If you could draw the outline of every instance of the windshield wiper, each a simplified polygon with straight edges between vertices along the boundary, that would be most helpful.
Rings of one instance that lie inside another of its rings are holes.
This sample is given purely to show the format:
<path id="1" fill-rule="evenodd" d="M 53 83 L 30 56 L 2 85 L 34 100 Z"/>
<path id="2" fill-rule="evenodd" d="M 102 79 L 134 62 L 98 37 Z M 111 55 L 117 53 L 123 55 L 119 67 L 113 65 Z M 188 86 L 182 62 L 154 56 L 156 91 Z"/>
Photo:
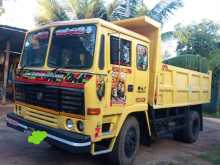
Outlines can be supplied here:
<path id="1" fill-rule="evenodd" d="M 83 69 L 87 68 L 87 67 L 83 65 L 81 66 L 77 66 L 65 67 L 65 69 Z"/>
<path id="2" fill-rule="evenodd" d="M 54 73 L 59 69 L 61 68 L 59 67 L 57 67 L 53 69 L 50 71 Z"/>
<path id="3" fill-rule="evenodd" d="M 64 69 L 83 69 L 87 67 L 84 66 L 73 66 L 75 67 L 71 66 L 66 66 L 68 67 L 64 67 Z M 51 70 L 52 73 L 53 71 L 53 73 L 57 71 L 57 70 L 63 68 L 61 67 L 57 67 Z"/>

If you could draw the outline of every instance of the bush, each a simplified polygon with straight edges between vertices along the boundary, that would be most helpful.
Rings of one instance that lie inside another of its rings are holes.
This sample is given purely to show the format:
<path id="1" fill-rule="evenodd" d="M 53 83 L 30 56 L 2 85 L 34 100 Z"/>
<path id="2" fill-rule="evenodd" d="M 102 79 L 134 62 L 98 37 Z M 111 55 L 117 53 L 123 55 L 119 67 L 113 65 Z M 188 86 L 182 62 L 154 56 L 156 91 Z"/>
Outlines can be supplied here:
<path id="1" fill-rule="evenodd" d="M 209 63 L 209 67 L 212 71 L 212 91 L 211 108 L 212 108 L 214 112 L 216 112 L 220 113 L 220 49 L 216 49 L 210 53 L 208 57 Z"/>
<path id="2" fill-rule="evenodd" d="M 208 71 L 208 60 L 205 58 L 198 55 L 187 54 L 185 55 L 181 55 L 164 61 L 165 64 L 173 65 L 174 66 L 181 67 L 187 69 L 194 70 L 200 72 L 207 73 Z"/>
<path id="3" fill-rule="evenodd" d="M 216 50 L 211 52 L 208 57 L 209 65 L 210 69 L 214 71 L 218 68 L 220 68 L 220 49 L 218 49 Z"/>

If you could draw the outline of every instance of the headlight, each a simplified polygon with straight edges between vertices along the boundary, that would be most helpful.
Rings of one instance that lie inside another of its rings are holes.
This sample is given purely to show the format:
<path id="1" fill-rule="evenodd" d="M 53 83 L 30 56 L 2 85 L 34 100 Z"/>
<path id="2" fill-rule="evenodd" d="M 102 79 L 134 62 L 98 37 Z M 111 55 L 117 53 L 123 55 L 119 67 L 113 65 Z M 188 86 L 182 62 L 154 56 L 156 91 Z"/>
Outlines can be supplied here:
<path id="1" fill-rule="evenodd" d="M 77 124 L 77 129 L 82 132 L 83 130 L 84 132 L 84 123 L 82 121 L 78 121 Z"/>
<path id="2" fill-rule="evenodd" d="M 73 128 L 73 121 L 71 119 L 67 119 L 66 122 L 66 127 L 69 129 Z"/>

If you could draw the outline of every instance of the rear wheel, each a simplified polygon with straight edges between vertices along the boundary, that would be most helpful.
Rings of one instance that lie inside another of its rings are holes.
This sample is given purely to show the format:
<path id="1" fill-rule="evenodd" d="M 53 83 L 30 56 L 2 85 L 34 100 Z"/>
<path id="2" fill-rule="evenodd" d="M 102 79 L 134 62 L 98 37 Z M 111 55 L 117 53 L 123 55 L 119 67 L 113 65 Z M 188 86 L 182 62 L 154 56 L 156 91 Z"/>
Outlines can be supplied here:
<path id="1" fill-rule="evenodd" d="M 111 154 L 110 152 L 111 161 L 112 160 L 114 164 L 121 165 L 129 165 L 133 164 L 135 157 L 139 148 L 140 142 L 140 132 L 139 125 L 135 117 L 129 117 L 125 122 L 117 139 L 113 150 Z"/>
<path id="2" fill-rule="evenodd" d="M 173 136 L 174 140 L 179 141 L 183 141 L 183 130 L 181 129 L 182 130 L 178 130 L 174 132 L 173 131 Z"/>
<path id="3" fill-rule="evenodd" d="M 191 112 L 190 112 L 188 121 L 185 129 L 183 133 L 183 138 L 184 142 L 191 143 L 192 143 L 196 142 L 199 136 L 200 128 L 200 117 L 198 112 L 197 111 L 193 111 Z"/>
<path id="4" fill-rule="evenodd" d="M 199 136 L 200 129 L 201 125 L 199 113 L 196 111 L 193 111 L 189 112 L 189 115 L 187 119 L 185 128 L 177 131 L 173 133 L 174 139 L 180 141 L 182 141 L 188 143 L 192 143 L 196 142 Z"/>

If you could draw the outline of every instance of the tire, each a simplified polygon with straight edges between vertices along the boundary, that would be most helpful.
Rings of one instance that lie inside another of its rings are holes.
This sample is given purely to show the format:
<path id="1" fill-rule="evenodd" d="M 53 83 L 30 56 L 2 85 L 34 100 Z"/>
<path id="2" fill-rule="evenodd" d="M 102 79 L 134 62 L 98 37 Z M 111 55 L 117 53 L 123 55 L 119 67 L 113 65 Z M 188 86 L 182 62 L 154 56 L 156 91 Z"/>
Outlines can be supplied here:
<path id="1" fill-rule="evenodd" d="M 140 142 L 140 130 L 138 122 L 135 117 L 129 117 L 125 122 L 122 128 L 121 129 L 120 133 L 116 140 L 113 150 L 110 154 L 110 158 L 114 165 L 132 165 L 134 161 L 138 150 L 139 150 Z"/>
<path id="2" fill-rule="evenodd" d="M 174 140 L 179 141 L 183 141 L 183 130 L 181 129 L 182 130 L 178 130 L 174 132 L 173 131 L 173 136 Z"/>
<path id="3" fill-rule="evenodd" d="M 187 143 L 192 143 L 196 142 L 199 136 L 200 129 L 201 125 L 199 113 L 195 111 L 191 111 L 189 114 L 189 115 L 185 129 L 183 131 L 183 141 Z"/>

